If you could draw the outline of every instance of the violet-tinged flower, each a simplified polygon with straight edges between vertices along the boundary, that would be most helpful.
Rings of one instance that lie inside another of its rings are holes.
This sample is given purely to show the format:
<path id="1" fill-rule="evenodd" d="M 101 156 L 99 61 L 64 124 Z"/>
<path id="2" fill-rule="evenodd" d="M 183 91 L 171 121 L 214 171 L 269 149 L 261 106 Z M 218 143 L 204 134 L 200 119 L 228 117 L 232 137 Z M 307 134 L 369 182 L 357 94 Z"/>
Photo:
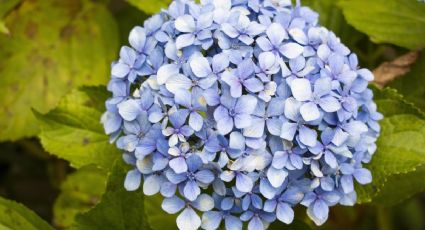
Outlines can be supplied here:
<path id="1" fill-rule="evenodd" d="M 253 43 L 254 41 L 253 37 L 261 33 L 265 30 L 264 26 L 256 22 L 252 21 L 246 16 L 242 14 L 239 14 L 239 16 L 233 22 L 229 23 L 223 23 L 221 26 L 222 31 L 228 36 L 231 38 L 236 38 L 243 42 L 244 44 L 249 45 Z"/>
<path id="2" fill-rule="evenodd" d="M 131 82 L 133 82 L 136 78 L 138 69 L 141 67 L 143 59 L 138 59 L 138 55 L 136 51 L 129 47 L 122 47 L 120 53 L 120 59 L 117 63 L 113 65 L 112 70 L 111 72 L 112 76 L 119 78 L 126 78 Z"/>
<path id="3" fill-rule="evenodd" d="M 168 127 L 164 129 L 163 128 L 162 134 L 168 137 L 169 137 L 169 143 L 170 147 L 175 146 L 179 141 L 182 142 L 186 142 L 186 138 L 192 135 L 194 130 L 187 125 L 185 125 L 186 120 L 188 115 L 188 111 L 184 110 L 178 110 L 170 115 L 169 117 L 172 127 Z"/>
<path id="4" fill-rule="evenodd" d="M 241 62 L 236 70 L 224 72 L 222 76 L 222 80 L 230 86 L 230 93 L 232 97 L 237 98 L 241 96 L 243 88 L 252 93 L 256 93 L 264 89 L 263 83 L 259 79 L 255 78 L 254 71 L 254 63 L 250 60 L 246 60 Z"/>
<path id="5" fill-rule="evenodd" d="M 228 95 L 223 95 L 220 100 L 221 104 L 215 109 L 214 113 L 214 117 L 217 122 L 217 128 L 220 134 L 224 135 L 229 133 L 233 130 L 233 126 L 239 129 L 242 129 L 250 126 L 252 121 L 251 113 L 253 112 L 255 108 L 257 103 L 257 99 L 250 95 L 244 95 L 236 99 L 233 98 Z"/>

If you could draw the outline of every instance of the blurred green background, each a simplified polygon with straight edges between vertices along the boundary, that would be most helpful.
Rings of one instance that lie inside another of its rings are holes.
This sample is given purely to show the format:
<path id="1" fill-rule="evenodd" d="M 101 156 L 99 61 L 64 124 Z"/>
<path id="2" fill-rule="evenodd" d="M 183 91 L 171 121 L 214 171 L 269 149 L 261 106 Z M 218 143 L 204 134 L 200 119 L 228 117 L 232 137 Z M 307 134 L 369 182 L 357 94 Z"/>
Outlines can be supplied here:
<path id="1" fill-rule="evenodd" d="M 76 87 L 83 85 L 105 85 L 109 78 L 109 64 L 117 57 L 120 44 L 127 44 L 127 36 L 133 26 L 142 24 L 145 19 L 160 8 L 166 6 L 168 1 L 141 0 L 0 0 L 0 196 L 24 204 L 57 229 L 66 229 L 72 224 L 74 216 L 79 212 L 88 210 L 99 202 L 105 189 L 105 171 L 87 165 L 76 171 L 68 162 L 46 152 L 42 146 L 38 137 L 34 137 L 40 130 L 31 109 L 44 113 L 54 108 L 60 98 Z M 359 56 L 361 66 L 376 70 L 382 63 L 391 61 L 413 50 L 418 57 L 416 61 L 402 63 L 400 68 L 412 69 L 411 73 L 390 83 L 390 85 L 405 94 L 405 98 L 414 103 L 421 109 L 425 108 L 424 72 L 425 62 L 421 49 L 425 43 L 425 13 L 420 17 L 413 15 L 419 22 L 402 24 L 409 31 L 410 36 L 387 36 L 385 32 L 396 34 L 399 25 L 386 24 L 389 27 L 380 32 L 356 22 L 357 17 L 372 17 L 379 21 L 381 14 L 368 15 L 383 0 L 356 1 L 352 4 L 370 4 L 370 9 L 366 9 L 364 14 L 348 10 L 343 13 L 344 5 L 351 3 L 329 0 L 306 0 L 301 2 L 320 12 L 320 22 L 335 32 L 348 47 Z M 424 184 L 398 201 L 390 201 L 382 200 L 373 204 L 356 205 L 355 207 L 332 207 L 329 221 L 321 227 L 315 227 L 311 222 L 303 223 L 295 223 L 294 228 L 333 229 L 403 229 L 416 230 L 425 229 L 425 201 Z M 395 14 L 404 12 L 404 3 L 411 11 L 414 0 L 390 0 L 388 3 Z M 305 213 L 304 209 L 299 209 L 296 217 L 304 221 Z M 400 21 L 397 16 L 389 15 L 382 10 L 382 16 L 394 17 L 389 21 Z M 386 187 L 386 193 L 397 192 L 398 187 Z M 393 73 L 392 79 L 409 71 Z M 49 150 L 65 159 L 69 159 L 65 155 Z M 424 175 L 423 165 L 418 171 L 418 175 Z M 425 183 L 425 177 L 415 177 L 423 180 L 415 183 Z M 425 11 L 421 8 L 416 10 L 419 15 Z M 285 226 L 275 226 L 274 229 L 288 228 Z M 394 180 L 404 180 L 403 175 Z M 395 11 L 399 6 L 400 12 Z"/>

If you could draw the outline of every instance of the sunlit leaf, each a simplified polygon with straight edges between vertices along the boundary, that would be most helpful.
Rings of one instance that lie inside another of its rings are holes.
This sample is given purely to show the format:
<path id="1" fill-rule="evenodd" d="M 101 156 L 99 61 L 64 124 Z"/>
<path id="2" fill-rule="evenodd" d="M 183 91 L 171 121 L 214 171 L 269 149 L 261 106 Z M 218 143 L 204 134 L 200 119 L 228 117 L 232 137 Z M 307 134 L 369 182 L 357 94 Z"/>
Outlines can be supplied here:
<path id="1" fill-rule="evenodd" d="M 85 165 L 94 164 L 102 168 L 107 169 L 111 167 L 115 158 L 120 157 L 120 153 L 114 146 L 109 143 L 109 138 L 104 132 L 103 127 L 100 122 L 100 118 L 105 109 L 104 106 L 104 101 L 108 98 L 108 94 L 104 86 L 98 87 L 84 87 L 73 91 L 62 99 L 57 107 L 45 115 L 35 112 L 42 130 L 39 136 L 43 146 L 47 151 L 59 157 L 69 161 L 73 167 L 79 168 Z"/>
<path id="2" fill-rule="evenodd" d="M 389 43 L 412 49 L 420 48 L 425 46 L 425 17 L 425 5 L 419 1 L 415 0 L 357 0 L 342 0 L 340 3 L 347 21 L 357 29 L 369 35 L 372 40 L 379 43 Z"/>
<path id="3" fill-rule="evenodd" d="M 152 14 L 157 13 L 163 8 L 167 8 L 171 0 L 127 0 L 129 3 L 148 14 Z"/>

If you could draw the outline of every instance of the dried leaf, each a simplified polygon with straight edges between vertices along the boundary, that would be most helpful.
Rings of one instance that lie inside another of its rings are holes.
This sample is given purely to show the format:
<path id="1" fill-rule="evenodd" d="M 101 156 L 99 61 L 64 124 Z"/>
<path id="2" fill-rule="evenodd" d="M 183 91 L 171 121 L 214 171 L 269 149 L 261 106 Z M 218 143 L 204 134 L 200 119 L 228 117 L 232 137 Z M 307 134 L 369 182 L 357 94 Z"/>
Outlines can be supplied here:
<path id="1" fill-rule="evenodd" d="M 375 76 L 375 80 L 374 81 L 378 86 L 383 87 L 389 83 L 397 78 L 410 72 L 412 64 L 417 60 L 418 56 L 418 51 L 412 51 L 390 62 L 385 62 L 378 67 L 373 72 Z"/>

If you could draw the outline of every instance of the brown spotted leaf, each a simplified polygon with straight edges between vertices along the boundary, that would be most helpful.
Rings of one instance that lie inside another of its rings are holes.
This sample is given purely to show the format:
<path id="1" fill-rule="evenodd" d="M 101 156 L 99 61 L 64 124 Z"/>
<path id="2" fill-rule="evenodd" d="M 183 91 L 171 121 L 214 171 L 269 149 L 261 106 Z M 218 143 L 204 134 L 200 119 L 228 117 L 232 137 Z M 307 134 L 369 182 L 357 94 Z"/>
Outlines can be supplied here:
<path id="1" fill-rule="evenodd" d="M 61 0 L 34 0 L 30 1 L 24 1 L 7 14 L 4 20 L 5 25 L 10 35 L 0 34 L 0 118 L 0 140 L 15 140 L 20 138 L 37 134 L 39 130 L 36 120 L 31 112 L 31 107 L 44 114 L 57 104 L 60 98 L 76 86 L 83 85 L 95 85 L 106 83 L 109 77 L 110 62 L 114 57 L 118 48 L 117 27 L 115 21 L 104 5 L 94 1 L 82 0 L 65 1 Z"/>

